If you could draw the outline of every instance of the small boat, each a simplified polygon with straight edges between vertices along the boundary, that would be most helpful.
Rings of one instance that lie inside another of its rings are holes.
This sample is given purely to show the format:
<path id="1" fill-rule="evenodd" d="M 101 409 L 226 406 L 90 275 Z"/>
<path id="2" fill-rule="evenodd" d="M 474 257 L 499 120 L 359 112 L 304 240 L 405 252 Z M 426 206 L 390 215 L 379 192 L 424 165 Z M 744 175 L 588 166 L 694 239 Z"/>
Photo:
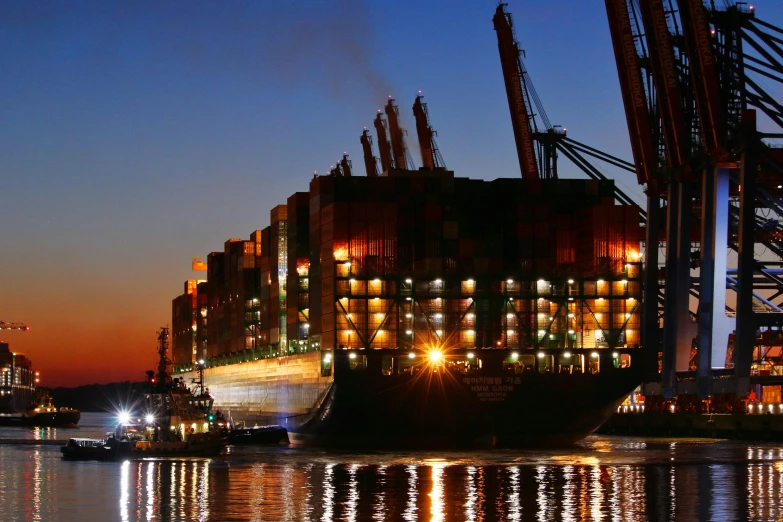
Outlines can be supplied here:
<path id="1" fill-rule="evenodd" d="M 18 427 L 22 426 L 33 427 L 76 427 L 80 419 L 80 411 L 76 409 L 65 407 L 56 408 L 50 396 L 45 392 L 39 392 L 37 398 L 27 409 L 20 413 L 14 413 L 0 414 L 0 426 L 13 426 Z"/>
<path id="2" fill-rule="evenodd" d="M 152 371 L 148 372 L 150 392 L 145 395 L 143 416 L 136 416 L 124 411 L 119 413 L 117 428 L 104 439 L 71 439 L 61 450 L 64 459 L 75 460 L 122 460 L 155 457 L 206 457 L 219 455 L 228 443 L 228 432 L 213 421 L 215 417 L 211 412 L 213 400 L 203 383 L 203 378 L 196 382 L 196 389 L 191 391 L 181 379 L 170 379 L 167 372 L 168 329 L 164 327 L 158 339 L 160 360 L 157 379 Z"/>
<path id="3" fill-rule="evenodd" d="M 28 408 L 21 417 L 22 426 L 49 427 L 76 427 L 80 419 L 80 410 L 67 407 L 55 407 L 51 398 L 47 392 L 41 392 L 35 403 Z"/>
<path id="4" fill-rule="evenodd" d="M 111 436 L 105 439 L 83 438 L 71 438 L 65 446 L 61 447 L 61 452 L 64 459 L 71 460 L 98 460 L 102 461 L 117 460 L 125 456 L 129 456 L 129 445 L 120 446 Z"/>
<path id="5" fill-rule="evenodd" d="M 159 457 L 206 457 L 219 455 L 227 444 L 227 435 L 218 432 L 194 434 L 190 435 L 187 440 L 149 440 L 141 435 L 129 433 L 127 426 L 118 427 L 121 433 L 119 437 L 114 434 L 110 434 L 104 439 L 82 438 L 71 438 L 65 446 L 60 448 L 64 460 L 94 460 L 105 461 L 128 460 Z"/>
<path id="6" fill-rule="evenodd" d="M 228 443 L 232 445 L 244 445 L 255 444 L 260 445 L 267 444 L 271 445 L 278 444 L 289 444 L 287 429 L 279 425 L 268 425 L 266 426 L 243 427 L 231 429 L 228 433 Z"/>

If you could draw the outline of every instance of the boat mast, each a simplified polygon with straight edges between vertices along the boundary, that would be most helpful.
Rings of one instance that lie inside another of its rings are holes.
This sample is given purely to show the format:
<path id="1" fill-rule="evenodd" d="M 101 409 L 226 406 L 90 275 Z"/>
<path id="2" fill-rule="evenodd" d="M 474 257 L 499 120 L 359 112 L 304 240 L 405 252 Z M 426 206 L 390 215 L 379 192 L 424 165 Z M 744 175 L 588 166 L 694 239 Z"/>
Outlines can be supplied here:
<path id="1" fill-rule="evenodd" d="M 170 362 L 167 358 L 168 347 L 169 327 L 162 327 L 158 335 L 158 351 L 159 359 L 157 381 L 156 385 L 159 390 L 165 390 L 169 383 L 169 376 L 167 372 L 167 367 Z"/>

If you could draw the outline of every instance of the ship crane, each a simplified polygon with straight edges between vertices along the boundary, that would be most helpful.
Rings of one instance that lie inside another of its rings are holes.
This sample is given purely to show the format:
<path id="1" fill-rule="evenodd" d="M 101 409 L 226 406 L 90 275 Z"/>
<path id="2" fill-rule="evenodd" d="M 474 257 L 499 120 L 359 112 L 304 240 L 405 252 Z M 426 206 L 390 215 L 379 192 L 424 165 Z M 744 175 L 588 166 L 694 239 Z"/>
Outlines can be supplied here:
<path id="1" fill-rule="evenodd" d="M 0 320 L 0 330 L 12 330 L 27 331 L 31 328 L 23 322 L 8 322 Z"/>

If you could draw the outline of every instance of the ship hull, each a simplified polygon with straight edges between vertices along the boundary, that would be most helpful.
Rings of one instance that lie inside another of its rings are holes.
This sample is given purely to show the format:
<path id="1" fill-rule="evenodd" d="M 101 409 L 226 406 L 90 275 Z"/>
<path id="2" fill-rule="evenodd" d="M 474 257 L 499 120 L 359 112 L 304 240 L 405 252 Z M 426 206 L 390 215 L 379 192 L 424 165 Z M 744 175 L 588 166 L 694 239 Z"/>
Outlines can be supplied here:
<path id="1" fill-rule="evenodd" d="M 354 447 L 382 447 L 435 448 L 568 446 L 574 444 L 594 431 L 610 417 L 622 401 L 638 384 L 633 376 L 617 376 L 613 378 L 597 375 L 529 375 L 485 377 L 484 382 L 491 378 L 493 384 L 469 384 L 464 382 L 465 376 L 445 373 L 400 378 L 378 383 L 360 378 L 335 383 L 328 397 L 309 420 L 297 425 L 288 424 L 289 436 L 293 444 L 307 444 Z"/>
<path id="2" fill-rule="evenodd" d="M 279 424 L 287 429 L 291 443 L 323 446 L 364 447 L 446 448 L 564 446 L 572 445 L 594 431 L 609 418 L 623 400 L 640 382 L 638 371 L 630 368 L 610 368 L 599 373 L 483 372 L 479 374 L 455 373 L 443 367 L 425 367 L 414 375 L 384 375 L 365 370 L 337 370 L 336 378 L 322 387 L 318 383 L 320 394 L 311 404 L 300 404 L 288 411 L 263 407 L 275 401 L 247 402 L 227 409 L 226 397 L 237 394 L 228 381 L 215 383 L 207 378 L 218 408 L 223 407 L 234 420 Z M 292 374 L 288 380 L 278 380 L 274 390 L 278 398 L 287 394 L 290 385 L 294 396 L 301 396 L 303 383 Z M 257 375 L 258 382 L 264 382 L 265 376 L 263 371 Z"/>

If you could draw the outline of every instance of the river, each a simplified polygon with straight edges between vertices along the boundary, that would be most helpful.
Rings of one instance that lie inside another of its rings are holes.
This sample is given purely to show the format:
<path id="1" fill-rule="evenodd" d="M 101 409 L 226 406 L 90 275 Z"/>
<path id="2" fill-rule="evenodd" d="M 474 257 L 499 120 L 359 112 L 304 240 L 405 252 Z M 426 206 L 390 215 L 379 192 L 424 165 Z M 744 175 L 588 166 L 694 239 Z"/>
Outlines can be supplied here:
<path id="1" fill-rule="evenodd" d="M 617 521 L 650 520 L 780 520 L 783 516 L 783 446 L 704 439 L 650 439 L 630 437 L 591 436 L 576 448 L 561 450 L 438 452 L 350 452 L 288 447 L 229 447 L 222 456 L 210 459 L 162 459 L 133 462 L 62 462 L 58 446 L 0 444 L 0 521 L 135 521 L 139 520 L 228 521 L 430 520 L 435 521 L 608 520 Z M 112 420 L 105 414 L 84 413 L 78 429 L 42 429 L 0 428 L 0 439 L 66 439 L 70 437 L 99 436 L 112 427 Z"/>

